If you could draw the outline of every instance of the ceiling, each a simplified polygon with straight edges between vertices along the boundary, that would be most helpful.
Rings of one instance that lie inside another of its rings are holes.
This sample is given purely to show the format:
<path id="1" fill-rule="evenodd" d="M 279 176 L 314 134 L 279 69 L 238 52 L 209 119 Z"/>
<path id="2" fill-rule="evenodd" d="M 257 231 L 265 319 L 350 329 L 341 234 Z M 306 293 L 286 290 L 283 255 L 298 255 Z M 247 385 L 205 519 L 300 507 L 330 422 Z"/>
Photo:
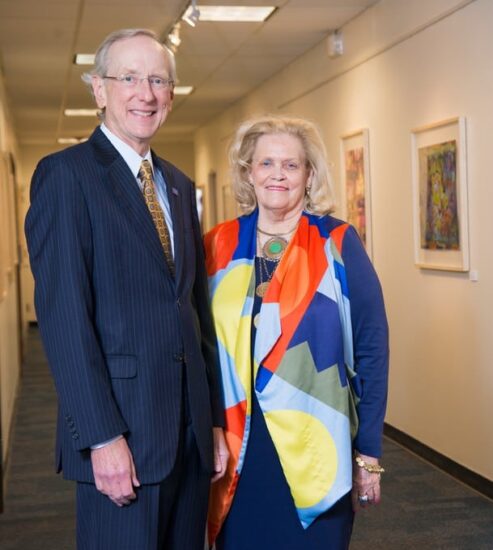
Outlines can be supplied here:
<path id="1" fill-rule="evenodd" d="M 104 37 L 115 29 L 129 27 L 144 27 L 153 29 L 163 39 L 188 5 L 188 0 L 0 0 L 0 61 L 5 80 L 8 100 L 19 145 L 56 145 L 58 137 L 88 137 L 97 122 L 95 118 L 68 118 L 63 115 L 64 108 L 93 108 L 94 104 L 79 76 L 91 67 L 80 67 L 73 64 L 74 53 L 93 53 Z M 179 84 L 195 86 L 190 96 L 177 96 L 169 119 L 156 137 L 160 141 L 189 141 L 196 130 L 326 37 L 330 31 L 339 27 L 379 0 L 200 0 L 198 4 L 211 4 L 261 6 L 274 5 L 279 7 L 265 23 L 231 23 L 199 22 L 194 29 L 185 23 L 181 25 L 181 44 L 176 55 Z"/>

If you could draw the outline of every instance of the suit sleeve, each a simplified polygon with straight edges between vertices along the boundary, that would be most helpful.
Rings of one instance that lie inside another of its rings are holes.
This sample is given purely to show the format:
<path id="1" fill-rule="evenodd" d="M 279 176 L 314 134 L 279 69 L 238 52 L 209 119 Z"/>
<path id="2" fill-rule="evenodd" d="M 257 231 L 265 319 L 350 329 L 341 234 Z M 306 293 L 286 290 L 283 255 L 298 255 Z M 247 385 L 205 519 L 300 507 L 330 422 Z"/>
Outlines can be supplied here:
<path id="1" fill-rule="evenodd" d="M 201 328 L 202 340 L 202 351 L 206 364 L 211 400 L 212 420 L 215 427 L 225 427 L 224 412 L 224 401 L 223 397 L 216 337 L 210 305 L 203 241 L 197 212 L 196 199 L 193 187 L 191 187 L 192 218 L 196 255 L 196 277 L 194 285 L 194 295 Z"/>
<path id="2" fill-rule="evenodd" d="M 354 443 L 355 449 L 368 456 L 380 457 L 382 450 L 382 436 L 387 397 L 389 350 L 388 343 L 388 327 L 381 286 L 372 264 L 354 228 L 350 227 L 346 233 L 343 244 L 342 256 L 346 269 L 351 307 L 355 369 L 357 376 L 360 399 L 358 406 L 359 428 Z"/>
<path id="3" fill-rule="evenodd" d="M 95 305 L 91 275 L 92 271 L 92 237 L 90 216 L 85 197 L 80 188 L 75 171 L 55 156 L 43 160 L 36 169 L 31 186 L 31 205 L 27 216 L 25 229 L 32 269 L 35 281 L 35 304 L 38 322 L 43 342 L 55 383 L 62 413 L 71 436 L 75 450 L 82 450 L 125 432 L 127 427 L 113 398 L 110 380 L 93 321 Z"/>

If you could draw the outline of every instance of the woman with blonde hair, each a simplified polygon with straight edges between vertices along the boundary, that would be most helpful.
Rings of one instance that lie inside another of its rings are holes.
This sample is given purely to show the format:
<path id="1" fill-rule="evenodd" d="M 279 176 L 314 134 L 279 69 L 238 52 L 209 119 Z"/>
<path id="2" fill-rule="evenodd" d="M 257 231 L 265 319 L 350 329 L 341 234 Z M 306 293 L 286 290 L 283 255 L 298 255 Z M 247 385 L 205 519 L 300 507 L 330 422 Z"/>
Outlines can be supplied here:
<path id="1" fill-rule="evenodd" d="M 388 353 L 388 330 L 382 294 L 378 278 L 354 228 L 330 215 L 334 202 L 323 142 L 315 126 L 306 120 L 281 116 L 266 116 L 247 121 L 239 127 L 230 150 L 233 190 L 243 216 L 218 225 L 204 237 L 213 311 L 220 354 L 226 410 L 226 437 L 231 455 L 226 476 L 212 487 L 209 520 L 209 537 L 219 550 L 337 550 L 348 549 L 355 510 L 379 503 L 381 466 L 379 462 L 387 389 Z"/>

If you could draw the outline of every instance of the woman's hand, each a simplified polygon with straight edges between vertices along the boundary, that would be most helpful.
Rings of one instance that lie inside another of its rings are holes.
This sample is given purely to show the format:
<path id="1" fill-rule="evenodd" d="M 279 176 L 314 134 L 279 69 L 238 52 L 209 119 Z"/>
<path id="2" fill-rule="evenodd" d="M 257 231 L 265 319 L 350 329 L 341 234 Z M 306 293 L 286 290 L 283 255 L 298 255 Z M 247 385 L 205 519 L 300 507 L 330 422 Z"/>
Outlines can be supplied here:
<path id="1" fill-rule="evenodd" d="M 353 510 L 356 512 L 371 505 L 375 505 L 379 503 L 381 498 L 380 481 L 381 473 L 371 473 L 357 464 L 353 458 L 353 486 L 351 495 Z M 366 464 L 379 465 L 378 459 L 376 458 L 357 453 Z"/>
<path id="2" fill-rule="evenodd" d="M 226 472 L 229 455 L 229 451 L 224 434 L 223 429 L 214 426 L 213 431 L 214 453 L 214 473 L 211 481 L 214 483 L 224 476 Z"/>

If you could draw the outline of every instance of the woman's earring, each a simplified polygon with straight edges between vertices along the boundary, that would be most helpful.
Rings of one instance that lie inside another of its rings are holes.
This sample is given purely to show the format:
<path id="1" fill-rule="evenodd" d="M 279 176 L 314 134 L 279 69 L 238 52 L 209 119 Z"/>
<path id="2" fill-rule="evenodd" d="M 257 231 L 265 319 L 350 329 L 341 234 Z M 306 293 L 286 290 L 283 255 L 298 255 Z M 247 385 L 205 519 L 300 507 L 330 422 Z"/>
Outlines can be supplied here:
<path id="1" fill-rule="evenodd" d="M 308 199 L 309 198 L 311 190 L 311 186 L 306 186 L 305 189 L 305 195 Z"/>

